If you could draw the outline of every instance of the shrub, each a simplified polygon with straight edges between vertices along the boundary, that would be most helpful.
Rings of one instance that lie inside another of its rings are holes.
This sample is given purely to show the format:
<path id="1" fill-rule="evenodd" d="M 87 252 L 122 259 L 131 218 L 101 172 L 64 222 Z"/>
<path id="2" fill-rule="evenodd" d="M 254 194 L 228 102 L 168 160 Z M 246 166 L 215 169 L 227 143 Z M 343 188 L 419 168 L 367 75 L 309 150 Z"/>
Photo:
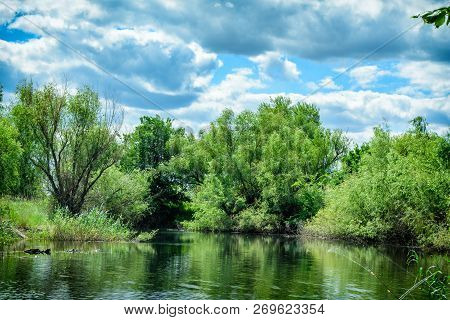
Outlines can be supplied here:
<path id="1" fill-rule="evenodd" d="M 194 220 L 181 222 L 181 225 L 185 228 L 189 230 L 200 231 L 213 231 L 213 232 L 230 230 L 232 225 L 232 221 L 228 215 L 222 210 L 214 207 L 206 208 L 208 207 L 202 207 L 197 209 L 193 215 Z"/>
<path id="2" fill-rule="evenodd" d="M 148 207 L 146 200 L 146 196 L 148 191 L 148 183 L 149 173 L 146 171 L 132 171 L 128 173 L 122 172 L 119 168 L 114 166 L 107 170 L 99 180 L 89 194 L 85 206 L 85 210 L 96 208 L 100 208 L 107 212 L 110 217 L 115 220 L 119 219 L 124 223 L 132 225 L 137 225 L 143 218 Z"/>
<path id="3" fill-rule="evenodd" d="M 249 232 L 256 232 L 269 233 L 278 231 L 280 228 L 280 217 L 275 214 L 271 214 L 267 212 L 267 209 L 258 207 L 251 207 L 242 211 L 236 216 L 235 220 L 236 226 L 235 226 L 238 231 Z"/>
<path id="4" fill-rule="evenodd" d="M 359 170 L 351 175 L 341 184 L 327 190 L 325 206 L 307 226 L 306 230 L 316 233 L 340 237 L 361 238 L 371 240 L 386 240 L 393 239 L 412 244 L 442 248 L 450 248 L 450 193 L 450 173 L 448 165 L 448 153 L 441 152 L 448 149 L 449 140 L 432 133 L 417 131 L 409 132 L 393 138 L 386 130 L 376 129 L 368 151 L 362 158 Z"/>
<path id="5" fill-rule="evenodd" d="M 56 211 L 53 217 L 53 231 L 51 237 L 56 240 L 68 240 L 91 241 L 107 241 L 128 240 L 132 238 L 134 233 L 118 220 L 115 220 L 109 217 L 107 213 L 99 209 L 94 208 L 88 211 L 83 212 L 78 216 L 71 216 L 65 211 L 60 209 Z"/>

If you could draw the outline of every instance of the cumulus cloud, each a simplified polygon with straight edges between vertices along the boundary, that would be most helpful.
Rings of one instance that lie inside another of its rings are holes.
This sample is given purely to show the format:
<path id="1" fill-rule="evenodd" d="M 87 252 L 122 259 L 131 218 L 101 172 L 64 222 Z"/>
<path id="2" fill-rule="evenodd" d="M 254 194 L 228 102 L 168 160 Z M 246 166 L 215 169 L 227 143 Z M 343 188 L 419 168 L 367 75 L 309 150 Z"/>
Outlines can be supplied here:
<path id="1" fill-rule="evenodd" d="M 372 128 L 387 121 L 394 133 L 406 129 L 408 125 L 408 121 L 419 115 L 424 116 L 433 124 L 433 128 L 441 133 L 447 129 L 450 122 L 450 102 L 446 97 L 436 98 L 412 97 L 406 95 L 381 93 L 368 90 L 355 91 L 350 90 L 321 92 L 308 96 L 306 101 L 317 105 L 320 109 L 321 118 L 325 126 L 334 129 L 342 129 L 357 143 L 367 141 L 372 135 Z M 304 101 L 305 95 L 290 92 L 258 93 L 254 89 L 262 89 L 265 85 L 248 69 L 236 69 L 221 82 L 205 91 L 196 101 L 185 107 L 174 110 L 173 114 L 179 119 L 181 124 L 189 126 L 195 131 L 205 127 L 212 121 L 217 118 L 225 108 L 229 108 L 236 112 L 247 110 L 255 111 L 260 103 L 280 95 L 289 97 L 293 102 Z M 142 110 L 142 115 L 150 112 Z"/>
<path id="2" fill-rule="evenodd" d="M 344 87 L 343 86 L 336 84 L 331 76 L 327 76 L 319 81 L 318 83 L 313 82 L 309 82 L 306 84 L 309 89 L 312 90 L 324 89 L 335 90 L 340 90 Z"/>
<path id="3" fill-rule="evenodd" d="M 258 66 L 259 71 L 261 76 L 265 79 L 292 80 L 298 80 L 300 76 L 300 72 L 297 68 L 297 66 L 294 62 L 290 61 L 284 56 L 277 52 L 266 52 L 266 53 L 256 56 L 250 58 L 251 61 L 255 62 Z"/>
<path id="4" fill-rule="evenodd" d="M 113 81 L 105 74 L 60 43 L 35 26 L 40 26 L 71 47 L 77 50 L 94 62 L 150 97 L 159 104 L 172 108 L 189 103 L 208 86 L 216 69 L 220 67 L 221 63 L 216 54 L 208 51 L 193 41 L 187 42 L 177 36 L 158 30 L 147 24 L 134 27 L 112 26 L 103 9 L 94 4 L 83 1 L 72 6 L 66 3 L 67 9 L 60 2 L 39 6 L 32 1 L 21 4 L 25 13 L 12 20 L 7 26 L 11 30 L 18 29 L 40 35 L 40 38 L 19 42 L 9 42 L 0 40 L 0 63 L 19 74 L 24 78 L 29 77 L 44 82 L 69 75 L 74 85 L 89 84 L 96 86 L 103 84 L 116 93 L 125 103 L 136 104 L 139 99 L 131 95 L 126 88 Z M 6 74 L 0 81 L 7 84 L 12 82 Z M 33 13 L 27 14 L 27 10 Z"/>
<path id="5" fill-rule="evenodd" d="M 233 53 L 254 56 L 269 51 L 280 51 L 289 55 L 317 59 L 352 56 L 358 58 L 372 50 L 393 36 L 416 22 L 410 16 L 438 5 L 430 0 L 420 0 L 410 1 L 406 7 L 403 0 L 384 1 L 380 0 L 365 1 L 363 6 L 359 0 L 321 1 L 269 1 L 249 0 L 244 2 L 218 1 L 214 3 L 207 1 L 164 1 L 158 0 L 142 2 L 115 1 L 94 3 L 87 1 L 45 1 L 29 0 L 23 2 L 11 1 L 12 5 L 24 12 L 35 12 L 45 8 L 46 14 L 52 18 L 48 27 L 66 25 L 79 25 L 81 21 L 93 21 L 104 26 L 123 25 L 129 27 L 135 27 L 145 25 L 151 22 L 155 28 L 174 34 L 188 42 L 196 42 L 205 48 L 218 53 Z M 420 57 L 442 60 L 450 54 L 449 42 L 450 35 L 425 26 L 409 32 L 379 52 L 376 58 L 398 56 Z M 423 46 L 432 40 L 434 46 Z M 28 28 L 24 24 L 20 28 Z"/>
<path id="6" fill-rule="evenodd" d="M 408 88 L 412 91 L 423 90 L 428 90 L 437 95 L 449 95 L 450 91 L 450 64 L 439 63 L 428 61 L 410 61 L 408 62 L 403 62 L 397 65 L 397 76 L 407 79 L 412 87 Z M 402 90 L 408 90 L 407 88 Z"/>
<path id="7" fill-rule="evenodd" d="M 354 68 L 349 72 L 349 76 L 362 88 L 367 88 L 376 81 L 380 77 L 391 73 L 385 70 L 381 70 L 375 65 L 370 65 L 368 66 L 363 66 Z"/>
<path id="8" fill-rule="evenodd" d="M 321 67 L 332 59 L 341 58 L 351 61 L 364 55 L 415 22 L 409 16 L 436 6 L 431 0 L 417 0 L 409 2 L 407 7 L 401 0 L 386 1 L 368 0 L 362 6 L 359 0 L 309 1 L 248 0 L 244 2 L 232 1 L 168 1 L 158 0 L 142 2 L 116 1 L 110 2 L 35 0 L 20 1 L 12 0 L 7 3 L 21 13 L 16 16 L 4 7 L 0 7 L 0 23 L 8 23 L 2 27 L 35 34 L 39 37 L 15 43 L 0 40 L 0 80 L 10 92 L 19 79 L 30 76 L 42 82 L 67 75 L 77 85 L 85 83 L 110 90 L 127 109 L 127 125 L 131 128 L 141 114 L 154 114 L 160 112 L 152 102 L 170 110 L 181 121 L 196 129 L 210 123 L 226 106 L 238 111 L 248 108 L 254 110 L 259 103 L 279 94 L 287 95 L 297 102 L 305 97 L 289 86 L 284 93 L 277 80 L 299 81 L 301 73 L 294 61 L 313 60 L 320 71 L 317 83 L 306 83 L 311 89 L 324 86 L 325 92 L 315 94 L 307 99 L 320 107 L 324 122 L 327 126 L 347 128 L 354 137 L 366 137 L 371 127 L 386 118 L 397 128 L 417 114 L 427 116 L 439 129 L 449 124 L 449 79 L 450 33 L 427 26 L 416 27 L 378 52 L 367 65 L 353 69 L 348 75 L 360 91 L 344 90 L 347 86 L 345 82 L 335 83 Z M 41 26 L 147 96 L 151 101 L 138 96 L 110 78 L 34 26 L 33 23 Z M 389 71 L 391 76 L 406 79 L 408 84 L 393 94 L 370 91 Z M 216 78 L 216 70 L 222 70 L 221 54 L 241 55 L 246 62 L 250 59 L 257 67 L 257 74 L 249 67 L 236 69 L 227 74 L 233 65 L 229 66 Z M 393 59 L 400 64 L 393 70 L 384 70 L 377 65 L 377 59 Z M 311 71 L 302 66 L 302 79 Z"/>

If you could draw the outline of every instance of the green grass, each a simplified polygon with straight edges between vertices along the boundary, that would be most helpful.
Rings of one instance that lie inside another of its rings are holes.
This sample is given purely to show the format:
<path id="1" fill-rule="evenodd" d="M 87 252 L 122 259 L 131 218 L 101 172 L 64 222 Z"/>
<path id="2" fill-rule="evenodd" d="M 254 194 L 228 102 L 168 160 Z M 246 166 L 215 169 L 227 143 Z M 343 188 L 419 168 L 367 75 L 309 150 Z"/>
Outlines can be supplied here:
<path id="1" fill-rule="evenodd" d="M 128 228 L 118 220 L 114 220 L 108 217 L 104 211 L 97 209 L 93 209 L 83 213 L 76 217 L 70 216 L 63 210 L 56 210 L 52 219 L 52 227 L 51 238 L 55 240 L 95 241 L 113 241 L 128 240 L 132 239 L 135 233 Z"/>
<path id="2" fill-rule="evenodd" d="M 0 220 L 0 245 L 10 243 L 16 240 L 18 240 L 18 236 L 14 233 L 10 222 L 8 221 L 4 221 Z"/>
<path id="3" fill-rule="evenodd" d="M 29 239 L 77 240 L 82 241 L 109 241 L 128 240 L 132 239 L 135 234 L 123 224 L 108 217 L 104 211 L 94 209 L 83 213 L 76 217 L 71 217 L 63 210 L 57 210 L 51 214 L 49 199 L 35 199 L 31 200 L 5 197 L 0 199 L 0 242 L 7 243 L 21 239 L 14 230 L 19 230 Z"/>
<path id="4" fill-rule="evenodd" d="M 5 197 L 0 199 L 0 218 L 4 227 L 0 229 L 0 237 L 4 239 L 9 239 L 8 243 L 18 238 L 19 238 L 14 229 L 19 230 L 28 237 L 26 238 L 37 239 L 48 238 L 51 228 L 51 223 L 49 219 L 49 202 L 45 199 L 35 199 L 31 200 Z"/>
<path id="5" fill-rule="evenodd" d="M 0 205 L 4 206 L 9 208 L 8 212 L 5 217 L 15 226 L 20 229 L 26 230 L 33 229 L 45 228 L 49 226 L 49 217 L 50 207 L 47 199 L 35 199 L 31 200 L 16 198 L 2 198 L 0 201 Z"/>

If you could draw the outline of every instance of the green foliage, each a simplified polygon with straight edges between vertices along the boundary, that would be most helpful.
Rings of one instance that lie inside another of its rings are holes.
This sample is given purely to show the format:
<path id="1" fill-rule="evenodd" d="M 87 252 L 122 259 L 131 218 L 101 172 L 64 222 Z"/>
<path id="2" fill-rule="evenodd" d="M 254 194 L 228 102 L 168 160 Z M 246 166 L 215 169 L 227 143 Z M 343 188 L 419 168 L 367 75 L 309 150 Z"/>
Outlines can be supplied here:
<path id="1" fill-rule="evenodd" d="M 235 218 L 236 219 L 235 224 L 237 230 L 244 232 L 256 232 L 271 233 L 276 232 L 280 230 L 281 223 L 279 215 L 269 213 L 266 208 L 255 207 L 251 207 L 241 211 Z"/>
<path id="2" fill-rule="evenodd" d="M 433 265 L 425 269 L 420 264 L 421 256 L 414 250 L 410 250 L 408 254 L 407 261 L 408 268 L 416 267 L 416 275 L 415 280 L 413 286 L 404 293 L 400 299 L 404 298 L 411 294 L 415 290 L 420 290 L 425 291 L 427 296 L 431 299 L 442 300 L 447 300 L 448 282 L 449 277 L 437 266 Z"/>
<path id="3" fill-rule="evenodd" d="M 24 83 L 18 86 L 17 91 L 18 101 L 11 111 L 10 114 L 12 122 L 20 133 L 18 137 L 22 150 L 22 154 L 18 165 L 19 177 L 19 181 L 13 193 L 14 196 L 30 198 L 39 196 L 42 192 L 43 179 L 42 172 L 32 163 L 31 159 L 35 145 L 33 138 L 32 130 L 27 120 L 30 115 L 28 114 L 29 110 L 24 106 L 31 103 L 32 99 L 33 86 L 32 83 Z"/>
<path id="4" fill-rule="evenodd" d="M 202 155 L 204 169 L 207 174 L 204 179 L 198 179 L 199 183 L 192 192 L 192 205 L 196 211 L 193 223 L 184 223 L 186 227 L 192 226 L 194 229 L 217 230 L 241 229 L 268 232 L 279 228 L 281 221 L 303 220 L 315 214 L 322 204 L 322 183 L 331 172 L 346 150 L 347 142 L 340 131 L 331 131 L 323 128 L 320 122 L 318 108 L 307 104 L 292 104 L 289 99 L 279 97 L 268 103 L 262 103 L 256 113 L 246 111 L 236 116 L 228 109 L 200 135 L 200 139 L 196 143 L 196 155 Z M 249 228 L 250 213 L 255 213 L 259 227 Z"/>
<path id="5" fill-rule="evenodd" d="M 118 167 L 113 166 L 103 174 L 91 191 L 88 195 L 85 204 L 85 208 L 101 208 L 107 212 L 109 216 L 115 219 L 119 219 L 123 222 L 135 226 L 143 220 L 148 208 L 147 198 L 148 190 L 148 180 L 150 177 L 150 172 L 146 171 L 140 171 L 136 170 L 129 172 L 123 172 Z"/>
<path id="6" fill-rule="evenodd" d="M 8 119 L 0 116 L 0 195 L 11 194 L 17 186 L 19 182 L 19 163 L 22 153 L 22 149 L 18 140 L 18 133 L 17 129 L 13 127 Z"/>
<path id="7" fill-rule="evenodd" d="M 9 208 L 8 214 L 4 216 L 16 227 L 23 230 L 43 230 L 49 228 L 49 221 L 50 205 L 47 199 L 35 199 L 31 200 L 18 198 L 2 198 L 0 201 L 0 206 L 2 205 Z"/>
<path id="8" fill-rule="evenodd" d="M 164 120 L 158 116 L 152 117 L 145 116 L 140 119 L 140 123 L 132 133 L 125 135 L 124 142 L 126 149 L 121 161 L 121 166 L 127 170 L 141 169 L 139 170 L 152 169 L 157 168 L 159 164 L 170 159 L 172 152 L 171 148 L 169 148 L 168 142 L 172 135 L 177 131 L 172 126 L 172 121 L 169 119 Z"/>
<path id="9" fill-rule="evenodd" d="M 145 198 L 147 202 L 147 209 L 136 222 L 145 228 L 150 225 L 163 226 L 172 226 L 177 215 L 182 209 L 182 203 L 186 198 L 185 193 L 188 179 L 196 173 L 188 168 L 189 162 L 179 160 L 169 165 L 169 160 L 180 154 L 185 145 L 191 142 L 193 138 L 186 135 L 184 129 L 174 129 L 170 119 L 163 120 L 158 116 L 153 117 L 142 117 L 139 124 L 132 133 L 126 135 L 124 141 L 125 153 L 120 162 L 121 168 L 128 172 L 139 170 L 146 173 L 147 179 L 147 192 Z"/>
<path id="10" fill-rule="evenodd" d="M 143 232 L 138 235 L 135 240 L 138 242 L 148 242 L 152 240 L 156 235 L 158 232 L 158 230 L 153 230 L 149 232 Z"/>
<path id="11" fill-rule="evenodd" d="M 9 206 L 3 203 L 0 203 L 0 245 L 11 242 L 15 241 L 19 237 L 14 233 L 12 224 L 11 223 L 8 218 L 9 214 L 10 216 L 11 209 Z"/>
<path id="12" fill-rule="evenodd" d="M 54 213 L 52 221 L 53 225 L 52 236 L 51 234 L 52 239 L 57 240 L 95 241 L 108 241 L 129 240 L 134 237 L 134 233 L 130 230 L 118 220 L 111 219 L 104 211 L 97 209 L 93 209 L 81 213 L 75 217 L 68 212 L 60 209 Z"/>
<path id="13" fill-rule="evenodd" d="M 423 22 L 427 24 L 434 24 L 436 28 L 438 28 L 443 25 L 446 21 L 446 25 L 449 26 L 450 24 L 450 7 L 444 7 L 413 16 L 411 17 L 414 18 L 422 18 Z"/>
<path id="14" fill-rule="evenodd" d="M 25 134 L 28 153 L 27 160 L 40 170 L 47 180 L 48 187 L 59 206 L 66 208 L 73 214 L 78 214 L 83 206 L 86 196 L 103 173 L 110 167 L 116 163 L 121 153 L 117 142 L 119 125 L 117 110 L 114 104 L 106 103 L 102 106 L 98 95 L 87 87 L 79 90 L 74 94 L 69 94 L 66 90 L 60 91 L 55 84 L 49 84 L 40 89 L 33 88 L 32 84 L 25 83 L 18 87 L 17 102 L 13 107 L 11 112 L 17 127 Z"/>
<path id="15" fill-rule="evenodd" d="M 412 130 L 394 138 L 387 130 L 376 128 L 374 138 L 370 141 L 368 150 L 362 157 L 359 170 L 347 177 L 342 184 L 329 188 L 326 195 L 325 206 L 309 224 L 306 229 L 312 232 L 331 236 L 357 238 L 380 241 L 391 239 L 440 248 L 448 248 L 450 244 L 450 234 L 449 230 L 450 214 L 449 200 L 450 180 L 448 153 L 441 150 L 448 150 L 449 139 L 427 132 L 423 121 L 414 121 Z"/>

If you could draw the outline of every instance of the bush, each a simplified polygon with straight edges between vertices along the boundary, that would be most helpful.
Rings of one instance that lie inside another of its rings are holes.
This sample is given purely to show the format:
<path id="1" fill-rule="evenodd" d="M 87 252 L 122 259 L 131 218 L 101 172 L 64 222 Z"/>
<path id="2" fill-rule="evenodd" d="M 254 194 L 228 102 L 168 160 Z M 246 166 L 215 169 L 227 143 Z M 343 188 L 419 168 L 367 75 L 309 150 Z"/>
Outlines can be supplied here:
<path id="1" fill-rule="evenodd" d="M 232 226 L 232 221 L 228 215 L 222 210 L 214 207 L 206 208 L 208 207 L 202 207 L 197 209 L 193 215 L 193 221 L 184 221 L 180 224 L 185 228 L 189 230 L 200 231 L 213 231 L 213 232 L 230 230 Z"/>
<path id="2" fill-rule="evenodd" d="M 307 226 L 306 230 L 316 233 L 340 237 L 347 237 L 381 241 L 391 240 L 440 248 L 450 248 L 450 177 L 448 153 L 441 150 L 448 150 L 449 140 L 432 133 L 411 131 L 397 137 L 391 137 L 388 131 L 377 128 L 367 153 L 362 158 L 359 170 L 347 178 L 343 183 L 329 189 L 326 196 L 325 206 Z"/>
<path id="3" fill-rule="evenodd" d="M 128 173 L 123 172 L 118 168 L 114 166 L 107 170 L 95 185 L 93 189 L 89 194 L 85 204 L 85 210 L 89 210 L 93 208 L 100 208 L 108 213 L 111 218 L 115 220 L 120 219 L 124 224 L 137 225 L 143 219 L 148 207 L 146 200 L 146 196 L 148 192 L 148 184 L 149 172 L 145 171 L 132 171 Z"/>
<path id="4" fill-rule="evenodd" d="M 248 232 L 255 232 L 270 233 L 278 231 L 280 228 L 280 217 L 275 214 L 271 214 L 267 212 L 267 209 L 258 207 L 252 207 L 244 210 L 239 213 L 235 218 L 236 228 L 237 231 Z"/>
<path id="5" fill-rule="evenodd" d="M 109 217 L 107 213 L 99 209 L 94 208 L 88 211 L 83 212 L 78 216 L 75 217 L 70 215 L 65 211 L 60 209 L 56 211 L 53 217 L 53 231 L 51 237 L 55 240 L 68 240 L 91 241 L 106 241 L 129 240 L 134 236 L 134 233 L 118 220 L 115 220 Z"/>

